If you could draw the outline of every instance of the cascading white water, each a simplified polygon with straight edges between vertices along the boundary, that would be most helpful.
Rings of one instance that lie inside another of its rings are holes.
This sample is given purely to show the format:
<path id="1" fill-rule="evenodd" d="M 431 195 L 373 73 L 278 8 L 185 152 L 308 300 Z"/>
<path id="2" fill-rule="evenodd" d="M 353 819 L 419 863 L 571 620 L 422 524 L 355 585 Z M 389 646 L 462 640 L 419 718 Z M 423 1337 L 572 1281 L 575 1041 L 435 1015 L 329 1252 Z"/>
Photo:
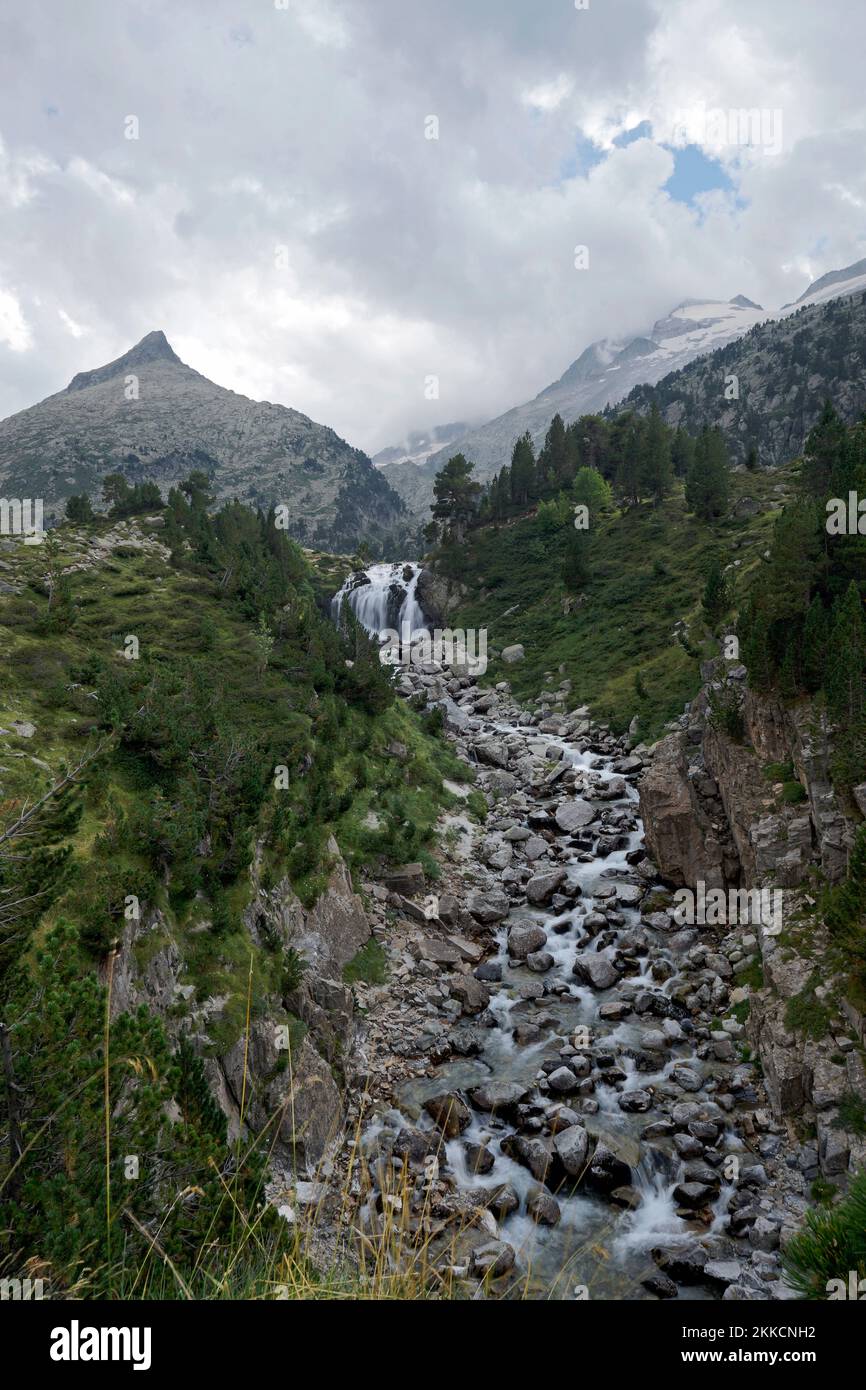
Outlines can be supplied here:
<path id="1" fill-rule="evenodd" d="M 367 581 L 359 583 L 357 571 L 349 576 L 332 600 L 331 607 L 332 618 L 337 623 L 344 598 L 360 622 L 370 634 L 378 635 L 388 629 L 396 628 L 402 637 L 408 624 L 409 636 L 424 628 L 424 613 L 415 595 L 422 567 L 412 561 L 392 564 L 373 564 L 364 571 Z M 395 588 L 404 594 L 399 608 L 395 614 L 396 603 Z M 407 571 L 411 571 L 409 579 L 405 577 Z"/>
<path id="2" fill-rule="evenodd" d="M 543 950 L 552 957 L 544 999 L 549 1019 L 536 1038 L 517 1039 L 517 1028 L 532 1018 L 522 986 L 533 979 L 524 963 L 509 956 L 508 933 L 516 918 L 507 918 L 495 932 L 499 950 L 489 959 L 502 973 L 492 987 L 479 1051 L 470 1057 L 452 1057 L 430 1074 L 406 1081 L 384 1123 L 371 1128 L 368 1153 L 374 1153 L 382 1134 L 431 1124 L 419 1110 L 427 1098 L 453 1090 L 460 1093 L 490 1082 L 519 1082 L 530 1093 L 545 1062 L 553 1060 L 549 1027 L 575 1051 L 578 1029 L 613 1053 L 619 1075 L 608 1084 L 600 1073 L 588 1097 L 558 1096 L 581 1113 L 581 1122 L 606 1145 L 617 1145 L 631 1176 L 622 1189 L 635 1203 L 620 1210 L 582 1181 L 554 1189 L 561 1216 L 550 1228 L 527 1212 L 527 1198 L 540 1185 L 536 1172 L 511 1154 L 506 1142 L 518 1126 L 512 1116 L 497 1117 L 473 1107 L 468 1125 L 445 1145 L 448 1166 L 459 1188 L 471 1190 L 507 1184 L 517 1196 L 519 1207 L 500 1221 L 501 1238 L 511 1245 L 530 1274 L 528 1285 L 536 1296 L 568 1296 L 571 1283 L 592 1283 L 593 1296 L 635 1298 L 645 1294 L 641 1281 L 653 1267 L 649 1253 L 653 1246 L 686 1244 L 695 1240 L 695 1225 L 675 1198 L 677 1184 L 686 1180 L 685 1159 L 665 1134 L 651 1138 L 643 1132 L 666 1113 L 665 1098 L 678 1092 L 670 1080 L 673 1067 L 687 1063 L 706 1081 L 709 1068 L 688 1031 L 670 1034 L 653 1068 L 648 1034 L 656 1020 L 655 1014 L 636 1010 L 612 1025 L 601 1015 L 601 1000 L 627 1000 L 632 1005 L 638 994 L 668 999 L 669 982 L 679 979 L 678 952 L 663 935 L 653 939 L 642 967 L 636 961 L 609 994 L 579 983 L 573 973 L 575 954 L 586 950 L 592 938 L 582 922 L 610 886 L 622 891 L 637 881 L 632 856 L 644 843 L 636 788 L 627 782 L 615 796 L 601 796 L 615 777 L 614 757 L 583 751 L 564 740 L 532 730 L 533 741 L 557 751 L 579 775 L 578 791 L 621 817 L 618 847 L 603 855 L 588 855 L 575 843 L 557 861 L 581 890 L 574 905 L 559 908 L 523 906 L 521 920 L 540 925 L 548 936 Z M 639 928 L 642 909 L 633 898 L 618 898 L 616 939 L 600 949 L 609 959 Z M 733 1186 L 725 1181 L 709 1204 L 713 1233 L 726 1234 L 725 1218 Z M 648 1088 L 654 1100 L 649 1109 L 630 1110 L 619 1103 L 631 1093 Z M 719 1142 L 725 1153 L 741 1146 L 719 1113 Z M 527 732 L 517 724 L 493 721 L 489 727 L 500 737 L 513 738 Z M 488 1149 L 493 1167 L 479 1168 L 466 1144 Z M 671 969 L 667 980 L 654 977 L 649 964 L 662 963 Z M 706 1290 L 688 1287 L 680 1297 L 706 1297 Z"/>

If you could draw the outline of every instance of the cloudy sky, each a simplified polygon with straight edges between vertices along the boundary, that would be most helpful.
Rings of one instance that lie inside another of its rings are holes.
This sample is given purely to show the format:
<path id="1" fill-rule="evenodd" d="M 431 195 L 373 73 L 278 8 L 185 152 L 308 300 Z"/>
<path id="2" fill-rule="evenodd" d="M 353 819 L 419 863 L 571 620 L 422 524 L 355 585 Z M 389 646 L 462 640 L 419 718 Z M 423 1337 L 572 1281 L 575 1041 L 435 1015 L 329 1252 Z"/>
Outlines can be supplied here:
<path id="1" fill-rule="evenodd" d="M 457 419 L 481 420 L 535 395 L 595 338 L 639 333 L 685 297 L 727 298 L 741 292 L 770 308 L 797 297 L 813 277 L 866 256 L 865 7 L 838 0 L 613 0 L 500 0 L 39 0 L 0 0 L 0 417 L 64 387 L 73 374 L 114 358 L 153 328 L 162 328 L 181 358 L 222 385 L 301 409 L 372 453 L 415 429 Z M 763 112 L 763 124 L 739 127 L 739 109 Z M 439 377 L 439 400 L 424 395 L 429 376 Z"/>

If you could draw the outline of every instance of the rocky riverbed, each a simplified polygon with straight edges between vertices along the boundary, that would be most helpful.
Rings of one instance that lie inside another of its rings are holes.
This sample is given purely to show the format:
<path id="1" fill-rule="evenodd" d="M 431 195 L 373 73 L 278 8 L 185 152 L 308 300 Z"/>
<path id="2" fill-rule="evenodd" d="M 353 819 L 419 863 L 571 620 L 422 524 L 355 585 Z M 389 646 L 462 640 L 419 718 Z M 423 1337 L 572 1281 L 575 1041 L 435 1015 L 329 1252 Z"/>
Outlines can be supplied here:
<path id="1" fill-rule="evenodd" d="M 544 1297 L 777 1299 L 791 1296 L 782 1279 L 780 1249 L 807 1209 L 806 1183 L 794 1136 L 773 1115 L 745 1038 L 746 975 L 758 952 L 753 927 L 679 927 L 671 898 L 644 848 L 637 789 L 648 754 L 591 723 L 584 708 L 565 713 L 563 692 L 528 711 L 515 703 L 506 684 L 483 690 L 467 674 L 430 665 L 400 676 L 401 695 L 443 708 L 447 733 L 461 758 L 474 765 L 489 811 L 482 827 L 459 808 L 464 786 L 454 783 L 456 809 L 444 818 L 440 880 L 428 880 L 419 865 L 409 865 L 385 882 L 365 884 L 375 933 L 388 955 L 390 975 L 385 986 L 355 986 L 363 1023 L 357 1070 L 348 1087 L 362 1142 L 352 1147 L 346 1180 L 361 1225 L 372 1238 L 394 1223 L 471 1291 Z"/>

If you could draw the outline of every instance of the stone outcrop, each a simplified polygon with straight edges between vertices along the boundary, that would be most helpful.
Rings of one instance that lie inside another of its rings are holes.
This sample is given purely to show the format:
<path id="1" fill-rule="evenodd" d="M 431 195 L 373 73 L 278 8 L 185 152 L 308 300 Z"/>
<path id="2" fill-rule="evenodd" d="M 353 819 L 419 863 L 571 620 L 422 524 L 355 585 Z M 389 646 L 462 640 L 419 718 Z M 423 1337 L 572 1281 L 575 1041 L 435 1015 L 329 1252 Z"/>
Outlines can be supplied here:
<path id="1" fill-rule="evenodd" d="M 115 1016 L 144 1003 L 163 1020 L 173 1037 L 185 1036 L 203 1060 L 209 1086 L 228 1121 L 230 1136 L 259 1134 L 271 1123 L 273 1166 L 284 1174 L 314 1174 L 329 1158 L 341 1138 L 345 1118 L 340 1069 L 355 1040 L 353 991 L 342 981 L 342 970 L 369 938 L 370 927 L 361 899 L 353 890 L 349 873 L 334 839 L 327 845 L 330 867 L 327 885 L 313 906 L 305 910 L 286 879 L 267 891 L 260 884 L 257 864 L 252 867 L 253 894 L 242 918 L 253 949 L 292 950 L 302 957 L 306 966 L 288 994 L 268 996 L 247 1030 L 241 1026 L 227 1044 L 229 997 L 220 995 L 199 1000 L 180 947 L 162 913 L 154 910 L 139 922 L 127 921 L 112 972 L 112 1006 Z"/>
<path id="2" fill-rule="evenodd" d="M 854 820 L 846 815 L 829 778 L 832 732 L 821 727 L 808 700 L 787 709 L 776 696 L 755 694 L 744 685 L 745 669 L 739 666 L 725 673 L 722 665 L 709 661 L 703 671 L 707 683 L 674 730 L 657 745 L 639 790 L 647 844 L 663 876 L 674 884 L 692 887 L 701 879 L 709 887 L 741 886 L 750 888 L 771 880 L 782 888 L 802 884 L 813 864 L 817 864 L 831 883 L 843 878 L 855 831 Z M 743 731 L 742 739 L 734 739 L 709 716 L 711 695 L 724 689 L 738 701 Z M 783 804 L 764 770 L 773 764 L 790 764 L 806 796 L 799 804 Z"/>
<path id="3" fill-rule="evenodd" d="M 662 875 L 673 885 L 778 890 L 783 920 L 747 928 L 760 953 L 764 987 L 742 990 L 749 1001 L 748 1034 L 761 1060 L 768 1101 L 775 1117 L 814 1117 L 817 1140 L 801 1150 L 799 1164 L 808 1181 L 820 1174 L 837 1181 L 866 1161 L 866 1142 L 842 1128 L 838 1106 L 847 1093 L 863 1096 L 862 1062 L 851 1038 L 864 1040 L 864 1018 L 845 996 L 846 981 L 832 977 L 826 932 L 808 894 L 813 871 L 832 884 L 843 878 L 862 809 L 855 793 L 853 806 L 843 806 L 831 780 L 832 735 L 808 700 L 785 706 L 777 696 L 748 690 L 745 669 L 711 661 L 702 668 L 705 685 L 673 729 L 656 747 L 639 789 L 646 841 Z M 734 739 L 709 713 L 716 697 L 735 701 L 743 735 Z M 801 956 L 780 933 L 799 921 L 808 923 L 808 950 Z M 787 789 L 766 775 L 771 766 L 788 767 Z M 799 798 L 781 795 L 796 782 L 803 790 Z"/>

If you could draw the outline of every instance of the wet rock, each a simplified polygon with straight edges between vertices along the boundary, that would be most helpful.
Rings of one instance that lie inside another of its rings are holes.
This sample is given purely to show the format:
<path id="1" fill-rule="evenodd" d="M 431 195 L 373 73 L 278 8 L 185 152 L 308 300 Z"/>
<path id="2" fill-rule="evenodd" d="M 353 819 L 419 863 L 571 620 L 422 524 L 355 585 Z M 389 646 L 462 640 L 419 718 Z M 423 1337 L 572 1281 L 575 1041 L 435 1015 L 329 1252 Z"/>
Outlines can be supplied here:
<path id="1" fill-rule="evenodd" d="M 502 981 L 502 965 L 497 961 L 488 961 L 477 966 L 473 973 L 476 979 L 486 983 L 497 983 Z"/>
<path id="2" fill-rule="evenodd" d="M 718 1260 L 709 1260 L 704 1268 L 704 1277 L 708 1283 L 723 1286 L 736 1283 L 741 1277 L 743 1270 L 743 1266 L 739 1261 L 733 1260 L 722 1261 Z"/>
<path id="3" fill-rule="evenodd" d="M 494 1113 L 508 1119 L 512 1116 L 516 1108 L 530 1093 L 529 1088 L 517 1082 L 492 1081 L 469 1091 L 469 1098 L 474 1107 L 480 1111 Z"/>
<path id="4" fill-rule="evenodd" d="M 554 1091 L 560 1094 L 569 1094 L 574 1092 L 578 1085 L 578 1079 L 570 1068 L 566 1066 L 560 1066 L 550 1073 L 547 1079 L 549 1087 Z"/>
<path id="5" fill-rule="evenodd" d="M 708 1260 L 707 1251 L 695 1241 L 686 1243 L 655 1247 L 651 1251 L 651 1256 L 661 1271 L 680 1284 L 693 1285 L 703 1282 L 703 1272 Z"/>
<path id="6" fill-rule="evenodd" d="M 633 1186 L 625 1185 L 614 1189 L 609 1194 L 609 1199 L 615 1205 L 628 1210 L 636 1210 L 642 1203 L 642 1196 Z"/>
<path id="7" fill-rule="evenodd" d="M 564 869 L 548 871 L 531 878 L 524 887 L 528 901 L 536 906 L 548 900 L 566 878 L 566 873 Z"/>
<path id="8" fill-rule="evenodd" d="M 491 1241 L 473 1248 L 470 1259 L 470 1271 L 476 1278 L 499 1278 L 506 1274 L 515 1266 L 515 1252 L 511 1246 L 502 1241 Z"/>
<path id="9" fill-rule="evenodd" d="M 398 1133 L 391 1147 L 391 1151 L 395 1157 L 407 1160 L 413 1164 L 419 1165 L 430 1155 L 438 1152 L 441 1146 L 441 1135 L 404 1126 Z"/>
<path id="10" fill-rule="evenodd" d="M 659 1269 L 641 1280 L 641 1285 L 658 1298 L 663 1299 L 672 1299 L 677 1297 L 679 1292 L 678 1285 Z"/>
<path id="11" fill-rule="evenodd" d="M 599 1017 L 604 1020 L 616 1022 L 620 1021 L 629 1016 L 632 1012 L 631 1005 L 623 1001 L 610 1001 L 602 1004 L 599 1009 Z"/>
<path id="12" fill-rule="evenodd" d="M 691 1160 L 686 1163 L 683 1176 L 685 1181 L 689 1183 L 700 1183 L 718 1189 L 720 1185 L 720 1177 L 707 1163 L 697 1160 Z"/>
<path id="13" fill-rule="evenodd" d="M 556 1135 L 571 1127 L 579 1125 L 579 1117 L 576 1111 L 566 1104 L 553 1104 L 545 1113 L 546 1120 L 551 1134 Z"/>
<path id="14" fill-rule="evenodd" d="M 631 1167 L 605 1142 L 598 1142 L 586 1172 L 586 1180 L 589 1186 L 608 1193 L 617 1187 L 630 1185 Z"/>
<path id="15" fill-rule="evenodd" d="M 692 1092 L 700 1090 L 703 1084 L 701 1076 L 694 1068 L 684 1064 L 676 1064 L 672 1070 L 671 1079 L 684 1090 Z"/>
<path id="16" fill-rule="evenodd" d="M 620 1109 L 627 1113 L 641 1113 L 650 1109 L 653 1103 L 653 1097 L 649 1091 L 642 1089 L 634 1089 L 622 1093 L 618 1098 L 618 1104 Z"/>
<path id="17" fill-rule="evenodd" d="M 573 972 L 576 976 L 591 985 L 594 989 L 603 990 L 609 988 L 619 980 L 619 973 L 607 958 L 597 953 L 585 953 L 577 956 L 574 963 Z"/>
<path id="18" fill-rule="evenodd" d="M 471 1111 L 457 1092 L 446 1092 L 425 1100 L 423 1107 L 443 1135 L 449 1139 L 457 1137 L 471 1122 Z"/>
<path id="19" fill-rule="evenodd" d="M 469 1172 L 476 1175 L 489 1173 L 493 1169 L 495 1161 L 494 1156 L 486 1146 L 466 1141 L 464 1145 L 464 1158 Z"/>
<path id="20" fill-rule="evenodd" d="M 554 1197 L 543 1188 L 537 1187 L 532 1189 L 527 1193 L 526 1204 L 527 1213 L 536 1224 L 553 1227 L 558 1224 L 561 1218 L 561 1209 Z"/>
<path id="21" fill-rule="evenodd" d="M 716 1194 L 716 1189 L 702 1183 L 692 1182 L 683 1182 L 676 1185 L 673 1191 L 673 1197 L 680 1205 L 692 1209 L 698 1209 L 703 1207 L 713 1200 Z"/>
<path id="22" fill-rule="evenodd" d="M 475 1028 L 463 1027 L 457 1029 L 449 1035 L 449 1042 L 453 1052 L 460 1056 L 476 1056 L 482 1049 L 484 1040 L 481 1031 Z"/>
<path id="23" fill-rule="evenodd" d="M 597 817 L 597 811 L 589 802 L 578 796 L 569 800 L 561 802 L 555 813 L 556 824 L 563 833 L 571 835 L 589 825 Z"/>
<path id="24" fill-rule="evenodd" d="M 552 969 L 555 963 L 553 955 L 546 951 L 529 952 L 526 958 L 526 964 L 529 969 L 537 973 L 545 973 Z"/>
<path id="25" fill-rule="evenodd" d="M 703 1154 L 704 1146 L 700 1140 L 688 1134 L 682 1133 L 676 1133 L 673 1139 L 674 1145 L 680 1158 L 690 1158 L 697 1157 Z"/>
<path id="26" fill-rule="evenodd" d="M 461 1002 L 463 1012 L 470 1015 L 478 1014 L 486 1008 L 490 1001 L 490 992 L 484 983 L 476 979 L 471 975 L 461 975 L 453 978 L 450 985 L 450 993 Z"/>
<path id="27" fill-rule="evenodd" d="M 501 1151 L 516 1162 L 527 1168 L 538 1182 L 545 1182 L 553 1168 L 553 1140 L 511 1134 L 500 1141 Z"/>
<path id="28" fill-rule="evenodd" d="M 488 1208 L 498 1216 L 499 1220 L 503 1220 L 508 1216 L 519 1209 L 520 1201 L 517 1193 L 511 1184 L 505 1183 L 489 1191 L 485 1189 L 485 1202 Z"/>
<path id="29" fill-rule="evenodd" d="M 547 934 L 540 926 L 530 923 L 516 924 L 509 929 L 507 940 L 507 947 L 509 955 L 516 959 L 525 959 L 529 954 L 538 952 L 547 944 Z"/>

